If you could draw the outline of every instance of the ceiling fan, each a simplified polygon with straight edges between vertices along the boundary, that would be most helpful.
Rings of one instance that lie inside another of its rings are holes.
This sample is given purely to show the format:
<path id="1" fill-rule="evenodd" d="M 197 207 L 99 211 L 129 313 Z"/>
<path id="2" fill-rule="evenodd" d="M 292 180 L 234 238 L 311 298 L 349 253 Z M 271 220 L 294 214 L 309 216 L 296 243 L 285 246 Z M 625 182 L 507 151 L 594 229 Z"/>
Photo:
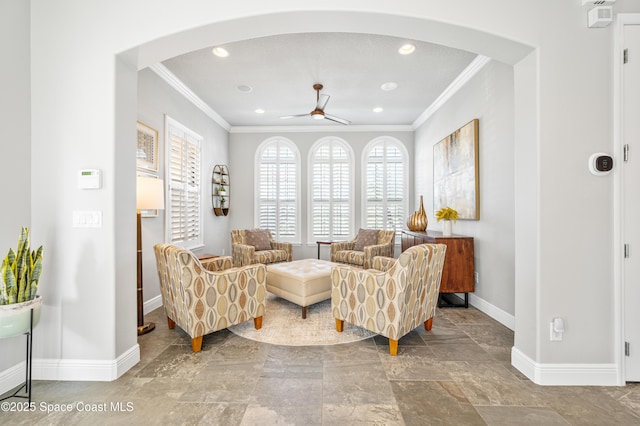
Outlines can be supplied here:
<path id="1" fill-rule="evenodd" d="M 313 89 L 317 92 L 317 103 L 315 109 L 309 113 L 293 115 L 283 116 L 279 118 L 285 119 L 310 116 L 314 119 L 325 119 L 346 125 L 351 123 L 350 121 L 345 119 L 341 118 L 325 113 L 324 110 L 328 101 L 330 97 L 329 95 L 323 94 L 321 96 L 320 92 L 323 88 L 322 84 L 317 83 L 313 85 Z"/>

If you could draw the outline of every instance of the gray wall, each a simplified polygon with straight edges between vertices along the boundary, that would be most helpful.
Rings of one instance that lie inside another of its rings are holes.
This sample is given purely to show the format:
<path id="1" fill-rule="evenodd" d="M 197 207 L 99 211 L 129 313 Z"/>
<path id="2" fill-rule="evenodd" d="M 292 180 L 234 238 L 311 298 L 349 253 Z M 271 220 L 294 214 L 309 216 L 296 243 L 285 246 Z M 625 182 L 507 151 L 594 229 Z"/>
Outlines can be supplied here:
<path id="1" fill-rule="evenodd" d="M 264 140 L 277 135 L 287 138 L 296 144 L 300 152 L 301 162 L 301 224 L 302 244 L 294 247 L 293 252 L 294 259 L 317 257 L 317 246 L 314 241 L 309 244 L 307 228 L 308 208 L 307 204 L 308 196 L 308 157 L 311 146 L 322 137 L 329 136 L 339 137 L 349 143 L 354 152 L 355 172 L 354 192 L 355 202 L 354 226 L 356 230 L 361 226 L 361 219 L 362 153 L 366 145 L 372 140 L 380 136 L 391 136 L 401 141 L 407 149 L 410 159 L 413 158 L 413 132 L 408 131 L 404 132 L 379 132 L 364 131 L 360 132 L 267 133 L 230 133 L 230 147 L 232 188 L 234 192 L 230 215 L 230 224 L 232 229 L 242 229 L 254 226 L 254 159 L 257 148 Z M 322 250 L 322 258 L 328 258 L 328 247 L 324 246 Z M 409 183 L 413 182 L 412 168 L 410 166 Z M 409 193 L 411 198 L 413 193 L 411 183 Z M 411 202 L 409 209 L 414 208 Z M 399 253 L 398 246 L 395 254 Z"/>
<path id="2" fill-rule="evenodd" d="M 138 73 L 138 120 L 157 130 L 159 134 L 159 169 L 158 176 L 166 181 L 165 175 L 166 161 L 164 128 L 165 122 L 165 114 L 176 120 L 204 138 L 202 149 L 202 223 L 204 235 L 204 246 L 193 251 L 197 253 L 204 253 L 229 254 L 229 217 L 215 216 L 211 207 L 211 175 L 215 164 L 229 164 L 229 141 L 227 132 L 180 94 L 169 86 L 151 70 L 145 69 Z M 165 242 L 165 211 L 159 211 L 158 217 L 142 218 L 144 299 L 147 301 L 160 295 L 153 246 L 155 244 Z"/>
<path id="3" fill-rule="evenodd" d="M 3 135 L 0 139 L 1 152 L 0 159 L 0 180 L 3 184 L 2 219 L 0 229 L 0 259 L 4 258 L 9 247 L 16 248 L 21 227 L 31 225 L 30 190 L 31 156 L 30 106 L 30 57 L 27 53 L 30 48 L 30 2 L 21 0 L 3 0 L 0 4 L 0 51 L 5 59 L 0 70 L 0 80 L 4 82 L 0 99 L 0 126 L 3 130 Z M 15 337 L 2 342 L 3 355 L 0 359 L 0 372 L 20 361 L 24 361 L 24 337 Z M 39 234 L 42 230 L 32 229 L 31 238 L 33 246 L 39 245 Z M 50 259 L 50 252 L 44 251 L 44 266 Z"/>
<path id="4" fill-rule="evenodd" d="M 479 119 L 479 159 L 480 221 L 460 220 L 454 224 L 454 233 L 474 237 L 475 251 L 475 268 L 479 276 L 474 295 L 512 316 L 515 314 L 514 303 L 515 274 L 514 233 L 515 222 L 514 205 L 514 92 L 513 67 L 492 60 L 416 131 L 415 174 L 415 190 L 417 195 L 424 194 L 430 229 L 442 229 L 434 217 L 433 198 L 433 145 L 475 117 Z"/>

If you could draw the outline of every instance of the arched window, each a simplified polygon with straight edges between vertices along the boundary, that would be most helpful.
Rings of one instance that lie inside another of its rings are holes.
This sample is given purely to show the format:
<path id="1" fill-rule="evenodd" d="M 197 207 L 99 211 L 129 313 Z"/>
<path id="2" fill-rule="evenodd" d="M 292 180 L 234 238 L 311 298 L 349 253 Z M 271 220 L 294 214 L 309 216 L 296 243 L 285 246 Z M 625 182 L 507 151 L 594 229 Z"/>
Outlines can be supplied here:
<path id="1" fill-rule="evenodd" d="M 317 141 L 312 147 L 309 154 L 309 227 L 308 238 L 310 243 L 320 240 L 347 240 L 353 233 L 354 191 L 353 185 L 354 155 L 350 146 L 342 139 L 335 137 L 326 137 Z"/>
<path id="2" fill-rule="evenodd" d="M 257 148 L 255 160 L 255 192 L 256 196 L 255 209 L 255 226 L 261 228 L 270 230 L 276 240 L 298 243 L 301 241 L 299 212 L 300 212 L 300 156 L 297 146 L 291 141 L 281 137 L 274 137 L 266 140 Z"/>
<path id="3" fill-rule="evenodd" d="M 373 140 L 366 146 L 363 152 L 363 182 L 362 223 L 364 227 L 378 229 L 395 229 L 398 238 L 407 218 L 408 202 L 408 154 L 404 145 L 397 139 L 390 137 L 381 137 Z"/>

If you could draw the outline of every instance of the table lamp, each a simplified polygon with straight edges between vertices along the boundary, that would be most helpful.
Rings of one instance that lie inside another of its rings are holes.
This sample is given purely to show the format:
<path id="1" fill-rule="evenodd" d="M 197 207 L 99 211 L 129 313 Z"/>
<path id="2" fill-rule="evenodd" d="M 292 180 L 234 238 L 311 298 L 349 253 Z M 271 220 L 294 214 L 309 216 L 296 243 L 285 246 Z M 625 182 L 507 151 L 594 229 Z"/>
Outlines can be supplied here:
<path id="1" fill-rule="evenodd" d="M 164 209 L 164 189 L 163 180 L 151 177 L 137 176 L 137 200 L 136 204 L 137 210 L 137 314 L 138 324 L 137 331 L 138 335 L 142 335 L 152 331 L 156 325 L 152 322 L 144 324 L 143 299 L 143 274 L 142 251 L 142 245 L 141 210 Z"/>

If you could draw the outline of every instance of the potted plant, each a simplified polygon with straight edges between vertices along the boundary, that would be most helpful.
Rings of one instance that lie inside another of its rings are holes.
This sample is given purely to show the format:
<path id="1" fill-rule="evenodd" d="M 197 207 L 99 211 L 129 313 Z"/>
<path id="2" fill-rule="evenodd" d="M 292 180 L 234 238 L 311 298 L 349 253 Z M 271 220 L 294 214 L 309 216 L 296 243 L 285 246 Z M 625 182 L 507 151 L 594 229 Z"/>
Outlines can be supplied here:
<path id="1" fill-rule="evenodd" d="M 13 336 L 25 333 L 38 323 L 42 301 L 41 297 L 37 295 L 38 285 L 42 269 L 43 247 L 41 246 L 35 251 L 31 250 L 29 232 L 28 228 L 22 227 L 19 237 L 16 251 L 11 248 L 2 262 L 0 270 L 0 338 Z M 31 321 L 31 313 L 33 309 L 33 325 Z"/>
<path id="2" fill-rule="evenodd" d="M 452 235 L 452 226 L 451 221 L 456 222 L 459 216 L 457 211 L 451 207 L 447 206 L 438 210 L 435 214 L 437 221 L 444 220 L 443 227 L 443 236 L 448 236 Z"/>

